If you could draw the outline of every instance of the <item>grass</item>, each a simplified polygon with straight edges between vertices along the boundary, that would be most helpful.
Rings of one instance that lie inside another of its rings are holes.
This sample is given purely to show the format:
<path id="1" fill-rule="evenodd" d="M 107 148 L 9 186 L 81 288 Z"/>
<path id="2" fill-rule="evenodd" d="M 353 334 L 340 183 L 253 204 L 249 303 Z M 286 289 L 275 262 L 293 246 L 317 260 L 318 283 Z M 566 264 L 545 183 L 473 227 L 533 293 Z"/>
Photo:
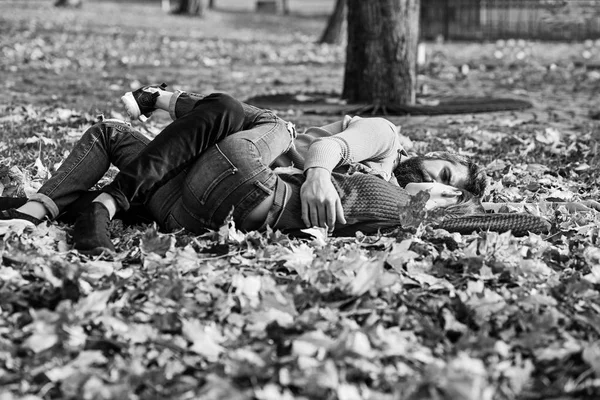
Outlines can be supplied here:
<path id="1" fill-rule="evenodd" d="M 191 90 L 224 90 L 243 97 L 257 90 L 270 90 L 271 83 L 278 79 L 286 83 L 298 75 L 293 65 L 286 77 L 281 69 L 280 53 L 284 58 L 289 51 L 290 63 L 297 63 L 304 43 L 310 48 L 313 35 L 322 29 L 325 19 L 284 17 L 251 13 L 213 12 L 205 19 L 163 14 L 159 3 L 88 3 L 81 9 L 54 9 L 49 2 L 4 3 L 0 4 L 1 13 L 2 46 L 6 55 L 1 62 L 6 82 L 6 101 L 46 104 L 53 104 L 58 96 L 64 104 L 73 105 L 94 112 L 115 108 L 119 91 L 141 82 L 166 81 L 174 86 Z M 328 86 L 332 88 L 338 85 L 338 78 Z M 330 74 L 324 74 L 322 81 L 327 81 Z"/>
<path id="2" fill-rule="evenodd" d="M 338 46 L 320 47 L 313 45 L 327 23 L 324 16 L 305 18 L 231 11 L 233 2 L 225 3 L 202 19 L 163 14 L 159 2 L 87 2 L 82 9 L 55 9 L 50 1 L 0 2 L 2 45 L 7 53 L 1 64 L 8 88 L 8 101 L 23 101 L 51 104 L 59 95 L 62 101 L 93 111 L 105 111 L 117 107 L 116 96 L 120 90 L 142 82 L 164 80 L 189 90 L 224 90 L 242 98 L 274 90 L 309 90 L 315 88 L 327 91 L 341 91 L 344 56 L 343 48 Z M 453 65 L 469 64 L 475 68 L 484 63 L 507 64 L 515 60 L 521 50 L 544 67 L 553 63 L 568 64 L 581 58 L 584 44 L 548 44 L 524 42 L 522 46 L 514 45 L 451 43 L 427 45 L 429 57 Z M 314 9 L 311 2 L 293 2 L 304 14 Z M 503 51 L 504 58 L 499 60 L 494 55 L 497 50 Z M 313 73 L 306 73 L 307 64 Z M 590 53 L 597 55 L 594 47 Z"/>

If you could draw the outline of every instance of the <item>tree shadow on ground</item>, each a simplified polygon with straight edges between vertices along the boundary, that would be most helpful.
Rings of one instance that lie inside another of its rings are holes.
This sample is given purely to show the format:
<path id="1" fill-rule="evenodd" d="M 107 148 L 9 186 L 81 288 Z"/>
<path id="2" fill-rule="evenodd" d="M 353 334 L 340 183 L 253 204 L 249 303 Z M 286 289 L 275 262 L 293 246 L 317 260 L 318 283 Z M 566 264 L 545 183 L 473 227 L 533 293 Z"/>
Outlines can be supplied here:
<path id="1" fill-rule="evenodd" d="M 350 114 L 359 115 L 433 115 L 483 113 L 498 111 L 515 111 L 527 109 L 533 106 L 531 102 L 522 99 L 486 97 L 432 97 L 417 98 L 417 105 L 397 105 L 387 106 L 367 104 L 348 104 L 340 99 L 340 94 L 323 92 L 310 92 L 306 93 L 284 93 L 261 95 L 254 96 L 246 100 L 247 103 L 263 108 L 274 109 L 295 109 L 307 114 L 336 115 Z"/>

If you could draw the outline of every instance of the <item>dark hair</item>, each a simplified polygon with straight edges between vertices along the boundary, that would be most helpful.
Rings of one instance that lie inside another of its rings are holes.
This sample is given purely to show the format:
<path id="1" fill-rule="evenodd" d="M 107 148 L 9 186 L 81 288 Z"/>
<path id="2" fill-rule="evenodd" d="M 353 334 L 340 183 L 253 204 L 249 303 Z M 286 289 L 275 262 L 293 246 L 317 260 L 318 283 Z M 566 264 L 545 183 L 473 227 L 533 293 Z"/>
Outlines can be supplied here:
<path id="1" fill-rule="evenodd" d="M 485 210 L 483 206 L 481 201 L 481 197 L 476 196 L 472 193 L 464 189 L 458 189 L 461 193 L 456 204 L 444 207 L 443 209 L 448 217 L 464 215 L 469 215 L 476 214 L 485 213 Z"/>
<path id="2" fill-rule="evenodd" d="M 457 164 L 466 166 L 468 171 L 467 180 L 464 189 L 476 196 L 483 196 L 487 185 L 487 177 L 484 169 L 474 162 L 468 157 L 445 151 L 441 151 L 437 152 L 432 152 L 425 155 L 423 159 L 435 160 L 435 159 L 448 161 Z"/>

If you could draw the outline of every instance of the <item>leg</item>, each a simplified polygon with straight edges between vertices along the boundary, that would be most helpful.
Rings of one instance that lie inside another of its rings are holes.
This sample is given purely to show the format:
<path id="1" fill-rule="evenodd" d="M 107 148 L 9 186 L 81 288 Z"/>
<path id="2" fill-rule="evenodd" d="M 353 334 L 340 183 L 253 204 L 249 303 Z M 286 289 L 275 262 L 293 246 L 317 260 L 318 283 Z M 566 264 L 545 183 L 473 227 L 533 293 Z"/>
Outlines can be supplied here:
<path id="1" fill-rule="evenodd" d="M 20 197 L 9 197 L 1 196 L 0 199 L 0 210 L 6 210 L 8 209 L 21 207 L 23 205 L 28 202 L 28 198 L 24 196 Z"/>
<path id="2" fill-rule="evenodd" d="M 176 120 L 185 116 L 199 107 L 203 107 L 204 100 L 207 96 L 202 94 L 179 91 L 173 92 L 161 91 L 156 103 L 157 108 L 168 112 L 173 120 Z M 249 129 L 256 115 L 262 111 L 256 107 L 243 103 L 241 103 L 246 118 L 244 125 L 244 129 Z"/>
<path id="3" fill-rule="evenodd" d="M 138 89 L 138 91 L 143 90 L 157 94 L 151 99 L 146 99 L 146 102 L 133 100 L 124 101 L 126 109 L 131 115 L 131 108 L 135 108 L 132 119 L 137 115 L 141 115 L 139 108 L 142 107 L 146 111 L 159 109 L 168 112 L 173 120 L 176 120 L 183 117 L 198 107 L 205 107 L 205 99 L 207 95 L 182 91 L 178 91 L 172 92 L 164 89 L 164 87 L 154 86 L 148 86 Z M 253 106 L 241 102 L 246 118 L 244 125 L 244 129 L 249 129 L 253 119 L 261 110 Z M 124 97 L 137 97 L 132 92 L 128 92 Z M 136 103 L 132 106 L 128 104 L 132 102 Z M 140 102 L 144 102 L 143 106 Z"/>
<path id="4" fill-rule="evenodd" d="M 149 85 L 141 87 L 134 91 L 125 93 L 121 98 L 126 111 L 132 120 L 138 119 L 144 123 L 157 109 L 168 111 L 174 120 L 186 114 L 194 108 L 197 101 L 201 100 L 206 96 L 204 95 L 179 91 L 173 92 L 165 90 L 167 85 L 164 83 L 160 85 Z"/>
<path id="5" fill-rule="evenodd" d="M 161 219 L 165 228 L 169 230 L 185 228 L 193 232 L 200 233 L 205 228 L 218 228 L 233 209 L 233 217 L 240 228 L 248 230 L 259 228 L 264 222 L 273 199 L 278 178 L 269 167 L 278 156 L 288 150 L 292 143 L 293 136 L 288 130 L 285 122 L 269 112 L 264 112 L 260 119 L 252 129 L 240 132 L 229 136 L 207 150 L 190 168 L 186 176 L 179 198 L 170 208 L 168 214 Z M 157 208 L 150 211 L 159 212 Z"/>
<path id="6" fill-rule="evenodd" d="M 114 203 L 116 210 L 128 210 L 131 202 L 134 198 L 147 204 L 152 200 L 151 193 L 164 193 L 172 187 L 186 167 L 193 163 L 206 148 L 227 136 L 241 130 L 244 126 L 258 124 L 258 120 L 264 111 L 244 105 L 230 96 L 223 94 L 213 94 L 196 101 L 194 109 L 169 125 L 130 163 L 126 167 L 121 169 L 114 181 L 103 189 L 103 193 L 98 197 L 86 212 L 82 213 L 75 223 L 75 249 L 89 253 L 98 253 L 106 250 L 114 251 L 108 232 L 108 221 L 112 216 L 96 202 L 106 206 Z M 166 200 L 159 196 L 159 200 L 164 200 L 162 209 L 170 209 L 164 204 L 171 204 L 170 196 L 166 196 Z M 162 215 L 160 211 L 156 215 Z"/>
<path id="7" fill-rule="evenodd" d="M 147 137 L 134 131 L 129 125 L 121 122 L 109 121 L 95 125 L 86 131 L 57 172 L 29 199 L 43 203 L 49 211 L 53 219 L 57 216 L 80 195 L 96 184 L 112 164 L 121 169 L 133 161 L 141 151 L 143 151 L 150 141 Z"/>
<path id="8" fill-rule="evenodd" d="M 121 170 L 113 182 L 102 190 L 106 193 L 113 196 L 120 208 L 127 210 L 132 199 L 136 197 L 147 200 L 154 191 L 195 161 L 201 153 L 211 145 L 234 133 L 239 132 L 244 126 L 245 120 L 251 116 L 245 115 L 244 108 L 240 102 L 225 94 L 213 94 L 202 99 L 192 111 L 167 126 L 139 155 L 134 161 Z"/>
<path id="9" fill-rule="evenodd" d="M 36 194 L 32 195 L 27 203 L 19 207 L 17 211 L 35 219 L 41 219 L 45 217 L 55 218 L 90 188 L 95 185 L 108 169 L 111 163 L 121 169 L 133 160 L 149 142 L 148 138 L 131 129 L 129 125 L 123 122 L 114 120 L 108 120 L 94 125 L 85 132 L 76 144 L 70 154 L 57 171 L 40 189 Z M 0 218 L 7 220 L 4 216 L 11 213 L 5 213 Z"/>

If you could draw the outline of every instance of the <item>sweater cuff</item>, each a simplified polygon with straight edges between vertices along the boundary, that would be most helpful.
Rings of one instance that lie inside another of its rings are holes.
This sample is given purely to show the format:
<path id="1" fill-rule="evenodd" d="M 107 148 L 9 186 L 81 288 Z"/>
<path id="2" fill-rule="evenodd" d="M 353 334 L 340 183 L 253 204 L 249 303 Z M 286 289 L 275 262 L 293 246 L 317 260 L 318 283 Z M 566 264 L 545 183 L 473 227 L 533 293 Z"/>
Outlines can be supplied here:
<path id="1" fill-rule="evenodd" d="M 183 92 L 179 90 L 176 90 L 172 96 L 169 102 L 169 113 L 172 120 L 176 120 L 177 119 L 176 112 L 176 104 L 179 97 Z"/>
<path id="2" fill-rule="evenodd" d="M 311 144 L 304 165 L 304 173 L 308 168 L 318 167 L 327 169 L 330 172 L 340 164 L 342 160 L 346 159 L 347 155 L 344 150 L 344 142 L 335 138 L 324 138 Z"/>

